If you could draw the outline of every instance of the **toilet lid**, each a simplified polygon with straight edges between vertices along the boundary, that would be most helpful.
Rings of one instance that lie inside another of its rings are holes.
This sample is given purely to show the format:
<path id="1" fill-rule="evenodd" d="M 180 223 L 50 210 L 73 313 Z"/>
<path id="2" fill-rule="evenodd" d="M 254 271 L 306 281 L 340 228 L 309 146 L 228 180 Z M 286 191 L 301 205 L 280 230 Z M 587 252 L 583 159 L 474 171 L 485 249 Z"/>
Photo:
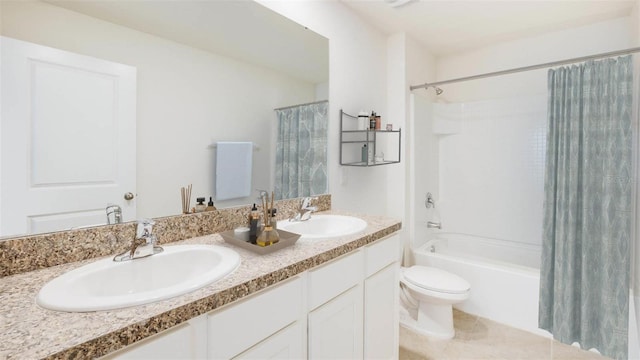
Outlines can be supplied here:
<path id="1" fill-rule="evenodd" d="M 448 293 L 464 293 L 470 290 L 470 284 L 462 278 L 456 275 L 443 270 L 431 267 L 421 266 L 413 266 L 404 270 L 404 278 L 410 283 L 421 288 L 434 291 Z"/>

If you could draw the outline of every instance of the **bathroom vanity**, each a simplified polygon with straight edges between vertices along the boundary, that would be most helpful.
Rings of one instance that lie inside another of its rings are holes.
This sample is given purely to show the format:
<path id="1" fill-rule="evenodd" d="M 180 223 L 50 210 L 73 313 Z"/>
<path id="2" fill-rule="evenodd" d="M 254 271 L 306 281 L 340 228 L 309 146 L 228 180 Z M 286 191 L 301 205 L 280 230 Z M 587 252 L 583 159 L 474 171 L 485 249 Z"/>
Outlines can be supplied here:
<path id="1" fill-rule="evenodd" d="M 399 235 L 391 235 L 312 269 L 301 273 L 257 293 L 206 314 L 201 315 L 173 328 L 103 358 L 114 359 L 130 359 L 151 358 L 159 356 L 184 359 L 210 358 L 214 359 L 247 358 L 310 359 L 338 358 L 351 359 L 366 358 L 397 358 L 397 311 L 390 311 L 397 307 L 397 282 Z"/>
<path id="2" fill-rule="evenodd" d="M 116 310 L 81 313 L 60 312 L 43 309 L 35 304 L 35 295 L 46 282 L 61 274 L 95 260 L 86 260 L 0 278 L 0 291 L 4 300 L 0 305 L 3 322 L 1 355 L 9 359 L 20 358 L 153 358 L 160 355 L 166 358 L 349 358 L 397 358 L 398 344 L 398 264 L 400 252 L 399 221 L 383 217 L 356 215 L 331 210 L 327 213 L 357 216 L 367 221 L 367 229 L 357 234 L 310 242 L 300 241 L 292 246 L 267 255 L 259 255 L 225 243 L 217 233 L 168 244 L 209 244 L 231 247 L 241 255 L 241 264 L 232 274 L 212 284 L 181 296 L 149 304 Z"/>

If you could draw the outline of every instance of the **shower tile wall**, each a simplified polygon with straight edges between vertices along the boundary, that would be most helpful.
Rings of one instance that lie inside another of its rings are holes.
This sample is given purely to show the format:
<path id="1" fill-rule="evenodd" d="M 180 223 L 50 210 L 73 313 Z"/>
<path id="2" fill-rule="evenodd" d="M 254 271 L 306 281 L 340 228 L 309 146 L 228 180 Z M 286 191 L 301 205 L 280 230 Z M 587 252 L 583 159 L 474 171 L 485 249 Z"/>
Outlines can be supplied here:
<path id="1" fill-rule="evenodd" d="M 542 207 L 546 122 L 546 97 L 541 95 L 523 97 L 503 98 L 456 104 L 434 103 L 433 132 L 439 135 L 439 154 L 440 214 L 444 228 L 448 232 L 463 233 L 482 237 L 537 245 L 541 243 Z"/>

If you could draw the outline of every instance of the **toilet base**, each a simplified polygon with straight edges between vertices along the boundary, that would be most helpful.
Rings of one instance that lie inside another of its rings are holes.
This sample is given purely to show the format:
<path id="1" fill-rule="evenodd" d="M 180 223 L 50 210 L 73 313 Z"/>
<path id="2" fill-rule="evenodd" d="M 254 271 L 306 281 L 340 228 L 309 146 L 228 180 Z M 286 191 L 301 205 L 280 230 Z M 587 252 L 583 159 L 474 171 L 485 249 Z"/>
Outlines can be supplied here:
<path id="1" fill-rule="evenodd" d="M 454 337 L 455 333 L 453 322 L 452 304 L 437 304 L 422 302 L 420 302 L 418 312 L 417 327 L 422 330 L 422 332 L 429 336 L 441 339 L 450 339 Z"/>
<path id="2" fill-rule="evenodd" d="M 418 319 L 408 310 L 402 302 L 401 302 L 399 319 L 400 325 L 414 332 L 428 337 L 445 340 L 453 338 L 455 335 L 455 331 L 453 327 L 453 321 L 452 306 L 448 304 L 448 309 L 446 309 L 447 305 L 440 305 L 427 304 L 427 308 L 426 311 L 418 309 Z M 432 311 L 427 309 L 432 306 L 438 307 L 443 306 L 446 308 L 436 311 Z M 447 314 L 448 311 L 448 319 L 442 314 Z"/>

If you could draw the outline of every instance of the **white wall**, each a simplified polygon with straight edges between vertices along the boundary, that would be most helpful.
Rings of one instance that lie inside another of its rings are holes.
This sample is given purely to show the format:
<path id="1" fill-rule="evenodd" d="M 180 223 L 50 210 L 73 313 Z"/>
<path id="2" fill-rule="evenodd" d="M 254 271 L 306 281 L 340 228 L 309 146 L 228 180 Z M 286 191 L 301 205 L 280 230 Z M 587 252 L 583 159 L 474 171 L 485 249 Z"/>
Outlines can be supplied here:
<path id="1" fill-rule="evenodd" d="M 439 157 L 438 171 L 428 173 L 426 182 L 439 183 L 437 198 L 444 231 L 456 232 L 531 244 L 541 244 L 542 202 L 546 123 L 546 69 L 443 86 L 444 93 L 437 97 L 440 102 L 433 107 L 434 132 L 437 137 Z M 568 29 L 547 34 L 503 43 L 466 53 L 437 58 L 437 79 L 441 80 L 512 68 L 631 47 L 631 18 L 622 18 L 584 27 Z"/>
<path id="2" fill-rule="evenodd" d="M 404 36 L 404 48 L 405 72 L 403 76 L 404 81 L 401 93 L 406 118 L 405 130 L 403 138 L 405 149 L 403 155 L 405 164 L 405 170 L 403 175 L 390 181 L 390 186 L 404 187 L 405 194 L 403 199 L 398 199 L 394 202 L 389 202 L 399 207 L 403 207 L 405 215 L 403 219 L 405 230 L 404 238 L 405 250 L 409 250 L 411 241 L 426 236 L 426 209 L 423 204 L 425 194 L 430 191 L 437 191 L 437 185 L 423 180 L 431 178 L 427 176 L 437 164 L 436 140 L 430 130 L 429 104 L 433 100 L 433 96 L 426 92 L 410 92 L 409 86 L 435 80 L 435 57 L 423 46 L 409 36 Z M 410 264 L 408 252 L 405 252 L 405 264 Z M 395 56 L 391 48 L 389 57 Z"/>
<path id="3" fill-rule="evenodd" d="M 275 122 L 274 108 L 314 101 L 317 92 L 314 84 L 284 76 L 271 70 L 240 62 L 43 3 L 35 2 L 2 2 L 2 35 L 134 66 L 138 69 L 137 191 L 138 195 L 138 217 L 154 217 L 176 214 L 181 211 L 179 188 L 193 183 L 193 206 L 197 196 L 210 196 L 214 193 L 213 162 L 215 151 L 206 147 L 216 141 L 254 141 L 262 149 L 254 153 L 254 175 L 253 188 L 272 189 L 273 185 L 270 177 L 271 147 L 270 128 Z M 217 203 L 218 207 L 253 202 L 253 195 L 248 198 Z"/>
<path id="4" fill-rule="evenodd" d="M 395 119 L 396 114 L 388 111 L 386 101 L 386 53 L 386 37 L 376 29 L 356 15 L 352 10 L 339 2 L 317 1 L 276 1 L 258 0 L 261 4 L 305 26 L 329 39 L 330 67 L 329 95 L 330 109 L 329 140 L 329 164 L 330 190 L 334 208 L 373 214 L 384 214 L 400 218 L 398 214 L 388 210 L 387 203 L 387 193 L 389 186 L 387 179 L 388 172 L 397 170 L 393 165 L 364 168 L 339 166 L 339 109 L 351 114 L 356 114 L 362 109 L 368 111 L 373 110 L 382 116 L 384 125 L 386 118 Z"/>
<path id="5" fill-rule="evenodd" d="M 589 26 L 577 27 L 533 37 L 506 42 L 465 53 L 437 58 L 437 80 L 443 80 L 536 64 L 627 48 L 631 45 L 631 32 L 632 20 L 628 17 L 594 24 Z M 446 91 L 440 97 L 452 102 L 470 101 L 494 98 L 546 93 L 546 69 L 514 74 L 441 86 Z"/>
<path id="6" fill-rule="evenodd" d="M 446 120 L 460 122 L 459 132 L 441 135 L 439 144 L 440 164 L 440 209 L 444 231 L 460 233 L 536 245 L 541 245 L 543 188 L 546 120 L 546 96 L 538 95 L 506 98 L 451 104 L 434 104 L 435 122 Z"/>

